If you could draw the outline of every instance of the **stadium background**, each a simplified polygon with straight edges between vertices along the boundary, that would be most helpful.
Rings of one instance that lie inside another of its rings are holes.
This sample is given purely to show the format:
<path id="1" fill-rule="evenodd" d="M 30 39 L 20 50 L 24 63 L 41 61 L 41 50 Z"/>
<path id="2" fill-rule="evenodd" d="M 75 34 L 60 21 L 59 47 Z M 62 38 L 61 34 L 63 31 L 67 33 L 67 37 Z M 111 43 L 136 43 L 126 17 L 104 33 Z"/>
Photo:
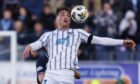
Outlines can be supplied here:
<path id="1" fill-rule="evenodd" d="M 72 22 L 71 24 L 71 28 L 81 28 L 90 33 L 103 37 L 119 38 L 128 39 L 133 39 L 137 44 L 135 52 L 128 48 L 123 46 L 107 47 L 108 46 L 92 45 L 82 44 L 78 52 L 78 57 L 80 61 L 82 79 L 76 80 L 76 84 L 140 84 L 139 79 L 139 73 L 140 47 L 140 0 L 0 0 L 0 31 L 3 32 L 15 31 L 17 36 L 17 49 L 17 70 L 18 74 L 16 75 L 18 82 L 17 84 L 35 84 L 35 62 L 38 56 L 44 56 L 47 52 L 43 49 L 41 49 L 34 54 L 33 56 L 26 60 L 23 59 L 21 55 L 23 50 L 26 45 L 37 40 L 44 32 L 51 31 L 55 29 L 53 21 L 55 20 L 55 10 L 59 7 L 63 5 L 72 8 L 73 6 L 81 4 L 87 7 L 89 11 L 89 17 L 85 23 L 79 24 Z M 0 63 L 1 67 L 0 74 L 0 84 L 10 84 L 10 78 L 7 78 L 7 76 L 10 77 L 9 71 L 11 67 L 8 63 L 11 57 L 10 42 L 10 37 L 4 36 L 0 36 Z"/>

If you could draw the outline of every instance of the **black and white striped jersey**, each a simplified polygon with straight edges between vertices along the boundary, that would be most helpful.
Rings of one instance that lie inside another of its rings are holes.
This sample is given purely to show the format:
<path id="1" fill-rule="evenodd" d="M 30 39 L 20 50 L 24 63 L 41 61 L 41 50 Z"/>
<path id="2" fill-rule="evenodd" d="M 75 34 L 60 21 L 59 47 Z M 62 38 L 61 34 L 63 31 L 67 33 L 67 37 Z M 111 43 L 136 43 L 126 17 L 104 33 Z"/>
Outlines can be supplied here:
<path id="1" fill-rule="evenodd" d="M 47 48 L 48 53 L 49 57 L 49 60 L 47 65 L 47 69 L 49 70 L 53 70 L 68 69 L 75 69 L 78 64 L 78 60 L 77 53 L 79 47 L 82 41 L 83 42 L 87 42 L 88 38 L 90 34 L 81 29 L 68 29 L 64 31 L 61 31 L 57 29 L 55 30 L 51 32 L 47 32 L 42 35 L 39 40 L 31 44 L 31 46 L 36 46 L 36 47 L 32 49 L 34 50 L 38 50 L 36 49 L 43 47 Z"/>

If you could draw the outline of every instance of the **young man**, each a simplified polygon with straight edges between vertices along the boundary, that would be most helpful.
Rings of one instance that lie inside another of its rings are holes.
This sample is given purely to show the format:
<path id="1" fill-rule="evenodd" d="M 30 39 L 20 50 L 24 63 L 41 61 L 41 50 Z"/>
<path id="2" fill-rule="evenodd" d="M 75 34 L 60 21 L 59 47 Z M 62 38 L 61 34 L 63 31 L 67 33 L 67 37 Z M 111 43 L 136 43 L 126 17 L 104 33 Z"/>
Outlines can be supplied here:
<path id="1" fill-rule="evenodd" d="M 23 55 L 25 58 L 29 57 L 30 52 L 35 51 L 43 47 L 46 47 L 48 50 L 49 60 L 47 66 L 47 68 L 44 80 L 42 84 L 74 84 L 74 70 L 76 69 L 77 63 L 78 62 L 77 53 L 79 46 L 82 42 L 85 42 L 89 44 L 97 44 L 109 46 L 124 45 L 129 46 L 133 49 L 135 49 L 136 44 L 131 40 L 126 40 L 116 39 L 106 38 L 102 37 L 94 36 L 81 29 L 70 29 L 69 27 L 71 22 L 70 11 L 68 8 L 64 7 L 57 9 L 57 14 L 56 19 L 57 25 L 57 29 L 53 31 L 45 33 L 40 37 L 40 39 L 33 43 L 32 43 L 26 47 L 23 53 Z"/>

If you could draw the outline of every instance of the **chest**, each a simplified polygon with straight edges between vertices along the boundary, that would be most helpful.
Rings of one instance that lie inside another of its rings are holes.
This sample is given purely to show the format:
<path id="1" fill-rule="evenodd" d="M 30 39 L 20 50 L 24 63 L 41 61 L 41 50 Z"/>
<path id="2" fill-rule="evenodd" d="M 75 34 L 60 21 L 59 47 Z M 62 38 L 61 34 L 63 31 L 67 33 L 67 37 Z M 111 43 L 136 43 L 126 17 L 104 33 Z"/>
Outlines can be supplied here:
<path id="1" fill-rule="evenodd" d="M 52 41 L 51 44 L 55 46 L 62 46 L 60 45 L 64 46 L 69 47 L 73 45 L 77 45 L 80 40 L 77 33 L 69 32 L 60 32 L 58 33 L 52 33 L 51 38 L 50 36 L 50 41 Z"/>

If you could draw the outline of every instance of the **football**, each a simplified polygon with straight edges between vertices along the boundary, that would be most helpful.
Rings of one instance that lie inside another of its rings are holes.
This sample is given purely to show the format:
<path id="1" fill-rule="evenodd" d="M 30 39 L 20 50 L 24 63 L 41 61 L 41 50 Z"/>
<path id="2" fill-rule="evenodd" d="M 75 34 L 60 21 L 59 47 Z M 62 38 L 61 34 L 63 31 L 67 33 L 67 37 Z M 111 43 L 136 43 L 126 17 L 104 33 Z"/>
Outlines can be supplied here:
<path id="1" fill-rule="evenodd" d="M 72 10 L 71 13 L 71 17 L 73 21 L 77 23 L 81 23 L 85 22 L 89 15 L 87 8 L 81 5 L 77 5 L 79 6 L 75 6 Z"/>

